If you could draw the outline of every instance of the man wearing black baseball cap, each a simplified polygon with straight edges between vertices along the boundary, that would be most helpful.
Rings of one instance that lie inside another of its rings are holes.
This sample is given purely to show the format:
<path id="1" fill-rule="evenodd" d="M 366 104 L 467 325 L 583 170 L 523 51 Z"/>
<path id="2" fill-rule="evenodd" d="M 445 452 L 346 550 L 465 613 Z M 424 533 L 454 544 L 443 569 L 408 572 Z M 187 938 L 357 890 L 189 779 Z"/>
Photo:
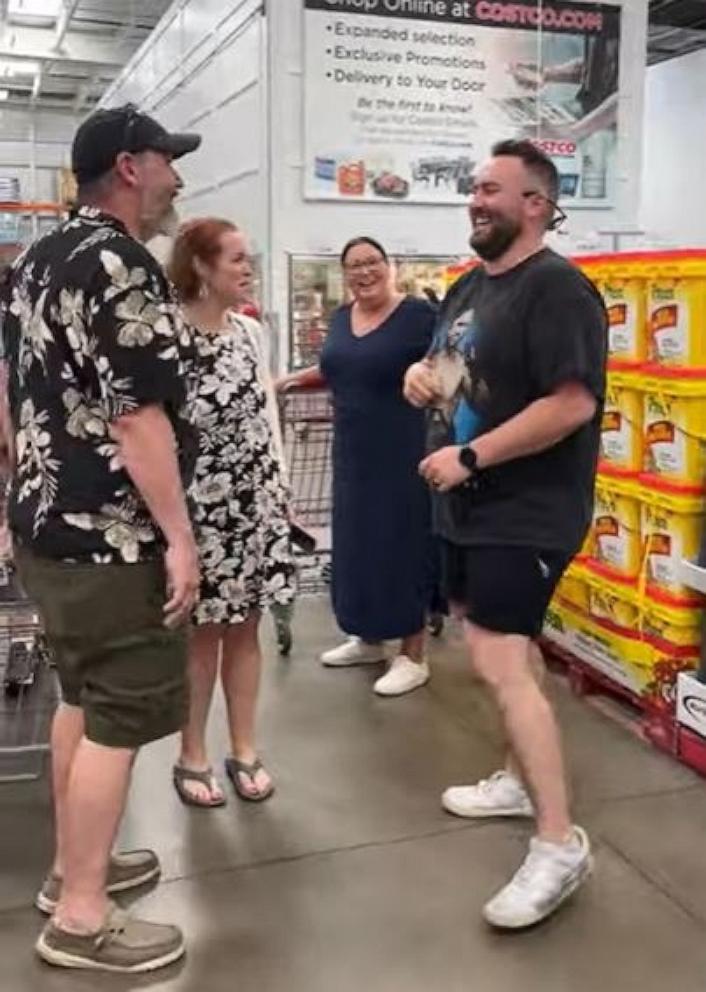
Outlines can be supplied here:
<path id="1" fill-rule="evenodd" d="M 56 852 L 53 866 L 36 898 L 37 906 L 52 917 L 36 944 L 39 955 L 53 965 L 123 972 L 148 972 L 177 960 L 185 951 L 179 928 L 148 923 L 117 910 L 107 895 L 143 884 L 159 875 L 159 861 L 151 850 L 111 854 L 127 794 L 134 757 L 140 746 L 179 730 L 185 713 L 186 624 L 199 589 L 198 558 L 184 495 L 197 445 L 187 417 L 183 357 L 188 338 L 164 272 L 142 243 L 158 229 L 182 185 L 172 161 L 199 147 L 197 135 L 172 134 L 132 106 L 96 112 L 80 126 L 73 147 L 73 165 L 78 179 L 79 207 L 70 219 L 32 245 L 17 262 L 4 287 L 1 303 L 3 354 L 8 366 L 12 448 L 16 453 L 9 511 L 16 563 L 25 590 L 39 608 L 63 691 L 51 734 L 56 824 Z"/>
<path id="2" fill-rule="evenodd" d="M 156 121 L 129 104 L 122 107 L 98 111 L 86 120 L 79 128 L 74 139 L 72 151 L 72 165 L 79 188 L 79 198 L 84 202 L 91 202 L 108 192 L 116 179 L 132 182 L 139 173 L 142 196 L 140 223 L 138 234 L 143 241 L 147 241 L 159 227 L 181 185 L 181 181 L 171 166 L 172 162 L 198 149 L 202 140 L 199 135 L 188 133 L 169 133 Z M 167 172 L 172 173 L 171 183 L 167 177 Z"/>

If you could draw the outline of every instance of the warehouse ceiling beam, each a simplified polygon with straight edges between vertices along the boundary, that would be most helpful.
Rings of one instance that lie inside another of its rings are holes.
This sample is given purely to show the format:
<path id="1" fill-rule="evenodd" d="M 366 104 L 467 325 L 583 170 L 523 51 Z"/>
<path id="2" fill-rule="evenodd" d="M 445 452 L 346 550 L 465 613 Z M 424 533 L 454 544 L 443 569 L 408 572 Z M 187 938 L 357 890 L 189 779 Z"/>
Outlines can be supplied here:
<path id="1" fill-rule="evenodd" d="M 36 106 L 41 94 L 45 70 L 48 67 L 44 64 L 40 63 L 34 78 L 31 95 L 30 102 L 32 106 Z"/>
<path id="2" fill-rule="evenodd" d="M 16 59 L 20 60 L 70 62 L 92 66 L 103 65 L 123 68 L 126 58 L 125 46 L 116 45 L 112 38 L 86 36 L 78 32 L 67 31 L 62 38 L 62 50 L 57 52 L 57 34 L 55 29 L 21 27 L 6 25 L 0 44 L 0 59 Z"/>
<path id="3" fill-rule="evenodd" d="M 61 52 L 71 23 L 81 0 L 64 0 L 62 9 L 57 20 L 56 28 L 55 47 L 57 51 Z"/>
<path id="4" fill-rule="evenodd" d="M 91 107 L 109 83 L 115 79 L 169 7 L 172 0 L 61 0 L 31 5 L 19 0 L 0 0 L 0 99 L 3 107 L 24 104 L 25 108 L 48 109 L 63 105 L 69 113 L 75 105 L 79 114 Z M 46 15 L 29 13 L 30 9 L 46 11 Z"/>
<path id="5" fill-rule="evenodd" d="M 122 25 L 118 27 L 115 33 L 115 40 L 119 43 L 124 42 L 136 28 L 137 24 L 137 4 L 136 0 L 130 0 L 129 12 Z"/>

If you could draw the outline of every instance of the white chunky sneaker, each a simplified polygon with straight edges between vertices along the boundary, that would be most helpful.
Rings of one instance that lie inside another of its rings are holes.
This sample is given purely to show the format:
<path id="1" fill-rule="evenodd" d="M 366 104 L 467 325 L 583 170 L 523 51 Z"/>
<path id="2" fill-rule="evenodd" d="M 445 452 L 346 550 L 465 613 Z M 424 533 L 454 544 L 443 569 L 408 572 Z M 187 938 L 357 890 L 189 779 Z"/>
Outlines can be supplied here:
<path id="1" fill-rule="evenodd" d="M 375 664 L 385 660 L 385 645 L 381 643 L 367 643 L 358 637 L 350 637 L 347 641 L 337 647 L 327 651 L 321 655 L 321 662 L 328 667 L 342 667 L 367 664 Z"/>
<path id="2" fill-rule="evenodd" d="M 389 697 L 404 695 L 426 684 L 430 676 L 429 666 L 426 662 L 416 663 L 406 656 L 400 655 L 393 660 L 386 674 L 376 681 L 374 691 L 379 695 Z"/>
<path id="3" fill-rule="evenodd" d="M 551 915 L 589 876 L 593 868 L 593 861 L 588 836 L 582 828 L 575 827 L 573 840 L 563 845 L 544 842 L 536 838 L 531 839 L 529 852 L 525 860 L 510 882 L 485 907 L 483 913 L 485 920 L 494 927 L 505 929 L 520 929 L 534 925 Z"/>
<path id="4" fill-rule="evenodd" d="M 534 810 L 529 796 L 521 782 L 510 773 L 502 769 L 486 780 L 482 780 L 475 785 L 451 787 L 444 792 L 442 798 L 442 805 L 445 810 L 459 817 L 474 818 L 515 817 L 533 817 Z"/>

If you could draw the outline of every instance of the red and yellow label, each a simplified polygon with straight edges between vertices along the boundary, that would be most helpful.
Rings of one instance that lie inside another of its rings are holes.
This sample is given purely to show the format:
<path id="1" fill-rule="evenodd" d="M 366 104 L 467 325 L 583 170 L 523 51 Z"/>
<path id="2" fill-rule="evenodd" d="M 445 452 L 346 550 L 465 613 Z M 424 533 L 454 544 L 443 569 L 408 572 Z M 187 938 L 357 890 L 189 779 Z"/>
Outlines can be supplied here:
<path id="1" fill-rule="evenodd" d="M 646 433 L 647 441 L 649 445 L 661 443 L 673 444 L 675 439 L 675 427 L 673 423 L 665 420 L 656 421 L 648 425 Z"/>
<path id="2" fill-rule="evenodd" d="M 627 305 L 624 303 L 611 305 L 607 308 L 609 327 L 621 326 L 627 324 L 628 310 Z"/>
<path id="3" fill-rule="evenodd" d="M 671 304 L 666 306 L 660 307 L 653 311 L 651 321 L 652 332 L 656 333 L 663 330 L 676 328 L 678 325 L 678 304 Z"/>
<path id="4" fill-rule="evenodd" d="M 672 553 L 672 539 L 670 535 L 666 534 L 651 534 L 649 540 L 648 554 L 653 555 L 661 555 L 669 557 Z"/>
<path id="5" fill-rule="evenodd" d="M 597 538 L 607 536 L 618 537 L 620 532 L 620 527 L 618 519 L 612 516 L 605 515 L 596 518 L 594 526 L 594 533 Z"/>
<path id="6" fill-rule="evenodd" d="M 604 412 L 602 420 L 602 432 L 620 431 L 622 427 L 622 415 L 620 410 L 608 410 Z"/>

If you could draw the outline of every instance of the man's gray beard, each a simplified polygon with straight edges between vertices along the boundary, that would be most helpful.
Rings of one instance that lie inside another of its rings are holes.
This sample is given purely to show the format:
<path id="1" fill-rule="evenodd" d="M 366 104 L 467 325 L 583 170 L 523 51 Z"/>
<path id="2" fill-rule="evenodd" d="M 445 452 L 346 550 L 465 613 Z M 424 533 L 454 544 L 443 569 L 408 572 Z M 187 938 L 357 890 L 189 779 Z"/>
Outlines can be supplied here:
<path id="1" fill-rule="evenodd" d="M 169 209 L 160 221 L 158 229 L 155 233 L 155 236 L 164 236 L 173 239 L 176 235 L 180 224 L 180 220 L 178 212 L 174 204 L 171 204 Z"/>
<path id="2" fill-rule="evenodd" d="M 176 209 L 173 204 L 159 223 L 157 231 L 148 238 L 145 242 L 146 247 L 163 267 L 167 264 L 171 255 L 173 245 L 180 223 L 180 219 Z"/>

